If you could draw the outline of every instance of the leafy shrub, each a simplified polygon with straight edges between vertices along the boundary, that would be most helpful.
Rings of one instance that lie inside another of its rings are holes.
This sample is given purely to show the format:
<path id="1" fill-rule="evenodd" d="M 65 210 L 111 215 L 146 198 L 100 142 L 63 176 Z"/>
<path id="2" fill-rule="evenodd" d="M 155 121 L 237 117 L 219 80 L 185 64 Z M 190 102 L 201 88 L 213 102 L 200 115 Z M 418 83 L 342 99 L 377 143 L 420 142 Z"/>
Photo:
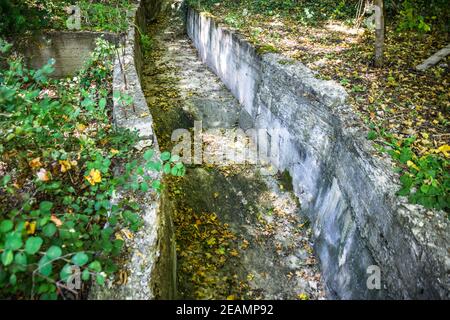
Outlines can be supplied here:
<path id="1" fill-rule="evenodd" d="M 131 9 L 131 1 L 127 0 L 113 0 L 106 3 L 97 3 L 84 0 L 79 2 L 82 15 L 82 29 L 91 29 L 95 30 L 116 32 L 125 31 L 128 26 L 128 10 Z"/>
<path id="2" fill-rule="evenodd" d="M 441 209 L 447 212 L 450 211 L 450 164 L 448 160 L 450 149 L 449 145 L 444 145 L 423 156 L 417 156 L 414 151 L 412 145 L 415 140 L 415 136 L 400 141 L 388 133 L 372 124 L 371 126 L 373 130 L 369 131 L 367 138 L 374 141 L 378 136 L 379 132 L 388 148 L 381 148 L 381 150 L 391 155 L 398 165 L 397 170 L 400 174 L 401 189 L 398 191 L 398 195 L 406 196 L 411 203 L 420 204 L 427 208 Z"/>
<path id="3" fill-rule="evenodd" d="M 427 32 L 431 30 L 431 26 L 425 23 L 424 17 L 418 14 L 416 8 L 407 0 L 405 0 L 402 5 L 402 9 L 400 12 L 400 21 L 398 27 L 399 31 L 410 30 L 416 30 L 420 32 Z"/>
<path id="4" fill-rule="evenodd" d="M 48 26 L 49 22 L 49 16 L 51 16 L 51 12 L 55 9 L 56 5 L 61 6 L 66 2 L 63 0 L 54 1 L 50 0 L 0 0 L 0 34 L 4 35 L 7 34 L 14 34 L 23 32 L 27 30 L 37 29 Z"/>
<path id="5" fill-rule="evenodd" d="M 99 39 L 91 59 L 77 77 L 64 81 L 48 80 L 53 68 L 53 60 L 39 70 L 27 70 L 20 58 L 11 57 L 7 60 L 9 67 L 0 71 L 0 287 L 0 297 L 55 299 L 67 292 L 67 284 L 77 267 L 83 281 L 94 279 L 100 284 L 104 283 L 105 277 L 116 270 L 113 257 L 120 253 L 123 243 L 117 232 L 126 229 L 137 230 L 142 223 L 138 213 L 139 205 L 129 198 L 113 202 L 113 196 L 119 187 L 132 193 L 147 192 L 151 187 L 159 191 L 162 187 L 161 182 L 151 177 L 148 172 L 158 171 L 177 176 L 184 175 L 184 167 L 177 157 L 166 152 L 157 157 L 152 150 L 146 150 L 142 161 L 130 160 L 137 137 L 136 133 L 111 127 L 111 115 L 108 107 L 111 103 L 111 81 L 113 48 L 107 41 Z M 6 52 L 9 45 L 0 41 L 1 50 Z M 113 167 L 124 168 L 113 173 Z"/>
<path id="6" fill-rule="evenodd" d="M 420 204 L 427 208 L 432 208 L 441 209 L 447 211 L 450 209 L 450 178 L 449 167 L 450 163 L 445 158 L 435 154 L 429 154 L 418 158 L 413 151 L 411 145 L 415 138 L 404 139 L 401 143 L 396 143 L 396 148 L 389 151 L 390 155 L 402 165 L 401 170 L 401 175 L 400 180 L 402 187 L 397 194 L 408 197 L 410 202 Z"/>
<path id="7" fill-rule="evenodd" d="M 67 29 L 66 22 L 69 16 L 65 9 L 70 5 L 76 4 L 80 7 L 81 13 L 81 29 L 86 30 L 120 32 L 124 31 L 128 26 L 128 10 L 131 8 L 132 0 L 115 0 L 103 1 L 81 0 L 75 3 L 67 0 L 0 0 L 0 35 L 4 36 L 13 34 L 19 34 L 28 31 L 44 29 Z"/>

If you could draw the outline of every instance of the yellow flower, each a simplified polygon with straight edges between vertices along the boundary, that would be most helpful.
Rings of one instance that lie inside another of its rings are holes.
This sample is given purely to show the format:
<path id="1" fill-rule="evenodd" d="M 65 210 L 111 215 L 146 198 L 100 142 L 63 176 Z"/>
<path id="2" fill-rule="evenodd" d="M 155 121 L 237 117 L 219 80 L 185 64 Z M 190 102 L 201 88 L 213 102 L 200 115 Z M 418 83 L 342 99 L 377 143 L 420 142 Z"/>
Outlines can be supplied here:
<path id="1" fill-rule="evenodd" d="M 101 174 L 99 170 L 95 169 L 91 169 L 89 175 L 85 177 L 92 186 L 93 186 L 97 183 L 100 183 L 101 181 Z"/>
<path id="2" fill-rule="evenodd" d="M 71 162 L 70 162 L 66 160 L 59 160 L 59 164 L 61 165 L 61 172 L 66 172 L 72 168 Z"/>
<path id="3" fill-rule="evenodd" d="M 112 149 L 110 150 L 111 154 L 115 155 L 119 153 L 119 150 L 115 149 Z"/>

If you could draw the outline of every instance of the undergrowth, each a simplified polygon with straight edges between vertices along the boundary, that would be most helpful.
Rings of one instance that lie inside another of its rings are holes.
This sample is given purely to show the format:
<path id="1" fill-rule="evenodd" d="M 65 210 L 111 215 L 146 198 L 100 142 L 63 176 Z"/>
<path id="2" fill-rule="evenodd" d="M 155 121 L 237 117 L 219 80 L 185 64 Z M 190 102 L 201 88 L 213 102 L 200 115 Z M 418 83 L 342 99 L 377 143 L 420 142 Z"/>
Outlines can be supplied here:
<path id="1" fill-rule="evenodd" d="M 77 276 L 86 282 L 93 280 L 102 286 L 106 277 L 117 270 L 113 259 L 121 252 L 124 242 L 117 232 L 124 230 L 136 231 L 142 223 L 139 213 L 140 205 L 129 196 L 120 199 L 115 196 L 118 190 L 129 191 L 132 195 L 148 192 L 152 188 L 159 192 L 162 187 L 161 182 L 151 177 L 150 171 L 162 171 L 166 174 L 179 176 L 184 174 L 184 167 L 177 157 L 165 152 L 157 157 L 151 148 L 141 155 L 143 161 L 138 161 L 133 147 L 137 140 L 137 133 L 111 126 L 111 107 L 113 98 L 111 86 L 114 48 L 105 40 L 99 39 L 95 50 L 85 67 L 75 77 L 65 80 L 51 80 L 49 76 L 53 70 L 53 60 L 39 70 L 30 70 L 25 67 L 21 58 L 8 54 L 11 45 L 1 40 L 1 50 L 4 54 L 8 67 L 0 70 L 0 297 L 53 299 L 62 298 L 73 289 L 70 285 Z M 114 96 L 127 102 L 128 108 L 132 102 L 125 94 Z M 116 167 L 124 168 L 117 172 Z"/>

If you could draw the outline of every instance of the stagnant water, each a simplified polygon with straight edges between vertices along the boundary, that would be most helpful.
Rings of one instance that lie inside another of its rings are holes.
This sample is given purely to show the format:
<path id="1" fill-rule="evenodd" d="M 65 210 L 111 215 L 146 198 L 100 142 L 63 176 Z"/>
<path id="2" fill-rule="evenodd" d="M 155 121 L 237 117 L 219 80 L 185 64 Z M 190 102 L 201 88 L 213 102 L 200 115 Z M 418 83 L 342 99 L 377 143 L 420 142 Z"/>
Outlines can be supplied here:
<path id="1" fill-rule="evenodd" d="M 317 262 L 313 255 L 308 223 L 300 218 L 300 205 L 291 191 L 289 176 L 285 174 L 270 175 L 264 174 L 267 165 L 225 163 L 206 163 L 187 166 L 186 177 L 166 179 L 166 190 L 176 230 L 178 298 L 193 299 L 306 299 L 317 299 L 323 297 L 324 293 Z M 217 128 L 212 132 L 205 132 L 201 135 L 204 152 L 210 154 L 218 153 L 224 145 L 238 151 L 251 142 L 227 138 L 222 133 L 237 130 L 238 114 L 241 107 L 224 85 L 200 60 L 195 49 L 185 34 L 181 17 L 165 15 L 149 26 L 148 34 L 152 37 L 152 46 L 145 55 L 143 75 L 143 87 L 154 123 L 161 150 L 171 150 L 175 143 L 170 140 L 173 130 L 180 128 L 192 129 L 195 121 L 202 121 L 203 128 Z"/>

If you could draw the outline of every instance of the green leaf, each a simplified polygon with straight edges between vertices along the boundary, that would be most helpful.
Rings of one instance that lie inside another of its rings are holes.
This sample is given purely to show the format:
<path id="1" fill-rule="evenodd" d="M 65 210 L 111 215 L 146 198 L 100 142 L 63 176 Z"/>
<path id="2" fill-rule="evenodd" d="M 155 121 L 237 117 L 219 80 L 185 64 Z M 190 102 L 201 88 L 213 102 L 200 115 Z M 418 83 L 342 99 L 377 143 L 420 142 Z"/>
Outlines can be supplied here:
<path id="1" fill-rule="evenodd" d="M 78 253 L 72 257 L 72 262 L 76 265 L 81 266 L 85 265 L 88 261 L 89 259 L 87 255 L 83 252 L 80 252 Z"/>
<path id="2" fill-rule="evenodd" d="M 39 206 L 40 211 L 44 214 L 49 213 L 50 213 L 51 208 L 53 207 L 53 203 L 48 201 L 42 201 Z"/>
<path id="3" fill-rule="evenodd" d="M 171 167 L 170 163 L 166 163 L 163 167 L 163 171 L 165 174 L 169 174 L 171 171 Z"/>
<path id="4" fill-rule="evenodd" d="M 26 266 L 27 264 L 27 258 L 26 254 L 22 252 L 18 252 L 15 256 L 14 261 L 16 264 Z"/>
<path id="5" fill-rule="evenodd" d="M 410 192 L 410 188 L 403 188 L 396 193 L 400 196 L 407 196 Z"/>
<path id="6" fill-rule="evenodd" d="M 5 220 L 0 223 L 0 232 L 5 233 L 13 229 L 13 222 L 10 220 Z"/>
<path id="7" fill-rule="evenodd" d="M 405 163 L 407 163 L 407 161 L 412 159 L 412 151 L 408 148 L 403 148 L 399 157 L 400 162 Z"/>
<path id="8" fill-rule="evenodd" d="M 56 246 L 52 246 L 47 250 L 46 255 L 50 260 L 53 260 L 58 258 L 62 255 L 62 251 L 60 247 Z"/>
<path id="9" fill-rule="evenodd" d="M 2 180 L 2 185 L 5 186 L 11 181 L 11 176 L 9 175 L 5 175 Z M 15 93 L 14 90 L 13 93 Z"/>
<path id="10" fill-rule="evenodd" d="M 140 190 L 143 192 L 147 192 L 149 189 L 149 187 L 147 183 L 146 182 L 142 182 L 140 185 Z"/>
<path id="11" fill-rule="evenodd" d="M 89 264 L 88 268 L 96 272 L 101 272 L 102 268 L 100 262 L 98 261 L 94 261 Z"/>
<path id="12" fill-rule="evenodd" d="M 158 180 L 156 180 L 152 182 L 152 187 L 157 190 L 159 190 L 161 187 L 161 182 Z"/>
<path id="13" fill-rule="evenodd" d="M 430 188 L 430 186 L 426 184 L 423 184 L 420 188 L 420 190 L 422 193 L 427 194 L 429 192 Z"/>
<path id="14" fill-rule="evenodd" d="M 52 264 L 49 259 L 45 256 L 43 256 L 40 260 L 38 264 L 39 270 L 40 273 L 45 276 L 50 276 L 52 272 L 53 268 L 52 269 Z"/>
<path id="15" fill-rule="evenodd" d="M 13 273 L 10 277 L 9 281 L 12 286 L 15 286 L 17 283 L 17 276 L 14 274 Z"/>
<path id="16" fill-rule="evenodd" d="M 107 102 L 105 98 L 101 98 L 103 99 L 100 99 L 99 104 L 99 108 L 104 109 L 106 105 Z"/>
<path id="17" fill-rule="evenodd" d="M 96 282 L 100 285 L 104 285 L 105 281 L 105 277 L 102 275 L 101 274 L 97 274 L 96 278 Z"/>
<path id="18" fill-rule="evenodd" d="M 50 238 L 51 237 L 56 233 L 57 229 L 56 225 L 53 223 L 48 223 L 43 229 L 43 233 L 45 236 Z"/>
<path id="19" fill-rule="evenodd" d="M 72 274 L 72 266 L 70 264 L 66 264 L 61 270 L 60 273 L 60 279 L 64 281 L 68 281 L 67 280 Z"/>
<path id="20" fill-rule="evenodd" d="M 32 255 L 39 251 L 40 248 L 43 242 L 43 239 L 39 237 L 31 237 L 27 239 L 25 246 L 25 250 L 28 254 Z"/>
<path id="21" fill-rule="evenodd" d="M 146 161 L 148 161 L 153 157 L 154 153 L 154 151 L 152 150 L 147 150 L 144 154 L 143 156 Z"/>
<path id="22" fill-rule="evenodd" d="M 82 273 L 82 280 L 85 281 L 89 280 L 90 276 L 90 273 L 88 269 L 85 269 Z"/>
<path id="23" fill-rule="evenodd" d="M 160 158 L 162 161 L 166 161 L 170 159 L 171 157 L 171 156 L 170 152 L 166 152 L 168 151 L 161 153 Z"/>
<path id="24" fill-rule="evenodd" d="M 377 135 L 377 132 L 373 130 L 372 130 L 368 132 L 367 138 L 368 140 L 372 140 L 376 139 Z"/>
<path id="25" fill-rule="evenodd" d="M 15 233 L 10 233 L 6 235 L 5 249 L 17 250 L 21 248 L 23 244 L 22 237 L 21 239 L 21 234 L 17 232 L 13 232 Z"/>
<path id="26" fill-rule="evenodd" d="M 3 265 L 7 266 L 12 263 L 13 259 L 14 259 L 14 255 L 12 250 L 10 249 L 6 249 L 2 254 L 1 258 Z"/>

